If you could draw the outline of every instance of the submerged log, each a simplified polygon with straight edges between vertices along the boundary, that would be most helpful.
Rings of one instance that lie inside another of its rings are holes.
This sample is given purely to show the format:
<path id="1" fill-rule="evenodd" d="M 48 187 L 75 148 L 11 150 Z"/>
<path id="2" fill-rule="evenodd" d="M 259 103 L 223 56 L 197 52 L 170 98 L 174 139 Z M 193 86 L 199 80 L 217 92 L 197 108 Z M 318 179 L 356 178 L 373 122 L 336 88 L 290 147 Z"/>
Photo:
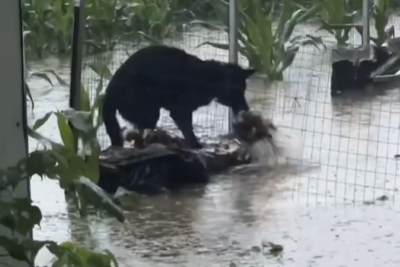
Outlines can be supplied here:
<path id="1" fill-rule="evenodd" d="M 100 159 L 100 173 L 99 186 L 109 193 L 113 194 L 120 186 L 128 190 L 146 194 L 151 194 L 158 193 L 164 190 L 177 190 L 188 185 L 208 183 L 210 175 L 226 170 L 231 167 L 249 162 L 249 157 L 245 150 L 234 140 L 222 140 L 216 144 L 200 150 L 193 150 L 183 147 L 178 147 L 177 144 L 183 144 L 183 140 L 175 139 L 165 133 L 155 131 L 151 134 L 154 139 L 145 139 L 148 141 L 153 140 L 155 143 L 145 142 L 141 143 L 139 148 L 135 147 L 110 147 L 102 152 Z M 177 143 L 162 143 L 161 141 L 169 141 L 176 140 Z M 155 136 L 163 138 L 156 140 Z"/>
<path id="2" fill-rule="evenodd" d="M 135 131 L 127 133 L 125 137 L 131 146 L 121 147 L 110 147 L 102 152 L 100 158 L 100 177 L 98 185 L 110 194 L 114 194 L 119 187 L 142 194 L 156 194 L 166 190 L 173 191 L 189 185 L 208 183 L 210 175 L 216 174 L 227 170 L 232 167 L 246 164 L 251 162 L 251 146 L 263 138 L 270 141 L 272 137 L 269 131 L 276 129 L 270 120 L 263 120 L 261 116 L 248 112 L 241 112 L 234 123 L 234 133 L 221 138 L 216 143 L 207 145 L 204 149 L 196 150 L 189 149 L 182 138 L 172 135 L 161 129 L 154 130 L 146 130 L 142 135 Z"/>

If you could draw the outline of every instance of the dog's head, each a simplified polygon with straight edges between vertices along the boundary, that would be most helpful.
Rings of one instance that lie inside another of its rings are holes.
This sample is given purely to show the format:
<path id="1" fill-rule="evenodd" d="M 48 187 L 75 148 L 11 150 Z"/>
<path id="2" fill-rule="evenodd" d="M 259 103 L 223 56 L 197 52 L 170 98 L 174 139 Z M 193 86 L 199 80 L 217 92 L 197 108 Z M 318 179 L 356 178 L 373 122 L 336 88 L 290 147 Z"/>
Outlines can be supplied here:
<path id="1" fill-rule="evenodd" d="M 224 81 L 223 88 L 219 93 L 216 100 L 220 103 L 224 105 L 232 108 L 234 114 L 237 115 L 241 111 L 248 111 L 249 107 L 245 97 L 245 92 L 247 88 L 247 79 L 253 75 L 257 71 L 254 69 L 245 69 L 235 64 L 228 63 L 223 65 L 225 77 Z"/>

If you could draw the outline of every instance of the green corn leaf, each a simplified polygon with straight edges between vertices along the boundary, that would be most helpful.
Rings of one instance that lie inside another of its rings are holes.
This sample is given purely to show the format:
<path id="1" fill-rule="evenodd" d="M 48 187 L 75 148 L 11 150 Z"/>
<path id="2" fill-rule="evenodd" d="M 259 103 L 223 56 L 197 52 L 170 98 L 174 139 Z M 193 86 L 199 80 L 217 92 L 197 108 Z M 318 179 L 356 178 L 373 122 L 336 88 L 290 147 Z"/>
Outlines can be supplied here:
<path id="1" fill-rule="evenodd" d="M 34 132 L 35 131 L 39 129 L 39 128 L 45 124 L 53 113 L 54 112 L 49 112 L 47 113 L 41 118 L 35 121 L 35 122 L 32 128 Z"/>
<path id="2" fill-rule="evenodd" d="M 88 91 L 82 84 L 80 92 L 80 109 L 83 111 L 87 111 L 88 113 L 91 109 L 90 99 Z"/>
<path id="3" fill-rule="evenodd" d="M 207 41 L 205 42 L 204 42 L 195 47 L 196 48 L 198 48 L 205 45 L 208 45 L 218 49 L 227 50 L 229 50 L 229 44 L 225 44 L 217 43 Z"/>
<path id="4" fill-rule="evenodd" d="M 75 151 L 75 140 L 74 135 L 71 128 L 70 127 L 66 118 L 62 113 L 58 112 L 56 113 L 59 132 L 64 145 L 66 148 L 72 151 Z"/>

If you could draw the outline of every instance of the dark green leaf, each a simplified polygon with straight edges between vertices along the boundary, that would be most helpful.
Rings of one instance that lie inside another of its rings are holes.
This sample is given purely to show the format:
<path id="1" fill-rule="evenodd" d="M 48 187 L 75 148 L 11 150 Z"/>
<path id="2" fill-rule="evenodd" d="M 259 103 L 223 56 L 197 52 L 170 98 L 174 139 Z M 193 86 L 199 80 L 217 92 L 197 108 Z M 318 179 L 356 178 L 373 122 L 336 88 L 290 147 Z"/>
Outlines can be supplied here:
<path id="1" fill-rule="evenodd" d="M 6 251 L 8 255 L 14 259 L 25 262 L 29 264 L 29 266 L 33 266 L 33 264 L 30 259 L 26 256 L 25 250 L 22 244 L 20 244 L 16 238 L 8 238 L 4 236 L 0 236 L 0 247 L 1 247 Z"/>
<path id="2" fill-rule="evenodd" d="M 72 109 L 67 110 L 63 111 L 63 113 L 71 124 L 77 129 L 86 133 L 87 133 L 94 129 L 93 124 L 93 120 L 90 112 L 81 111 L 77 111 Z"/>
<path id="3" fill-rule="evenodd" d="M 57 162 L 56 161 L 53 157 L 50 151 L 44 150 L 38 150 L 30 153 L 27 159 L 21 163 L 25 165 L 25 169 L 29 177 L 36 174 L 42 177 L 47 174 L 47 170 L 55 166 Z"/>
<path id="4" fill-rule="evenodd" d="M 217 43 L 207 41 L 205 42 L 204 42 L 195 47 L 195 49 L 205 45 L 209 45 L 218 49 L 229 50 L 229 44 L 225 44 Z"/>
<path id="5" fill-rule="evenodd" d="M 80 106 L 80 110 L 88 112 L 90 112 L 91 108 L 90 99 L 88 91 L 84 86 L 81 87 Z"/>
<path id="6" fill-rule="evenodd" d="M 41 119 L 36 120 L 32 128 L 35 132 L 38 129 L 47 122 L 49 118 L 53 113 L 54 112 L 50 112 L 46 113 Z"/>
<path id="7" fill-rule="evenodd" d="M 38 253 L 43 247 L 52 245 L 56 245 L 56 243 L 52 241 L 44 241 L 32 240 L 29 239 L 22 241 L 21 244 L 24 248 L 26 254 L 30 256 L 33 260 L 35 259 Z"/>
<path id="8" fill-rule="evenodd" d="M 29 137 L 33 138 L 34 139 L 43 144 L 45 144 L 47 143 L 51 145 L 53 149 L 58 150 L 63 150 L 64 148 L 62 145 L 57 143 L 53 141 L 48 138 L 47 138 L 40 134 L 36 131 L 29 127 L 28 126 L 27 132 Z"/>
<path id="9" fill-rule="evenodd" d="M 108 212 L 115 217 L 121 222 L 123 222 L 125 218 L 122 210 L 100 187 L 95 184 L 89 179 L 84 177 L 80 177 L 80 178 L 74 181 L 75 186 L 79 193 L 79 197 L 82 197 L 85 201 L 87 203 L 99 208 L 103 209 Z"/>
<path id="10" fill-rule="evenodd" d="M 70 127 L 67 119 L 64 115 L 63 113 L 58 112 L 56 113 L 57 119 L 58 127 L 61 138 L 65 147 L 70 150 L 75 151 L 75 138 L 71 128 Z"/>
<path id="11" fill-rule="evenodd" d="M 2 203 L 3 212 L 0 218 L 0 223 L 4 226 L 8 228 L 12 231 L 16 231 L 21 235 L 25 236 L 32 231 L 35 225 L 39 226 L 42 216 L 40 209 L 36 206 L 32 206 L 31 200 L 22 198 L 14 198 L 13 202 L 7 203 Z"/>
<path id="12" fill-rule="evenodd" d="M 69 86 L 67 82 L 62 79 L 56 72 L 56 71 L 50 69 L 46 69 L 46 70 L 41 71 L 46 73 L 47 72 L 53 74 L 57 80 L 60 85 L 67 87 Z"/>
<path id="13" fill-rule="evenodd" d="M 41 78 L 45 80 L 52 86 L 54 86 L 50 78 L 46 73 L 40 72 L 33 72 L 35 73 L 31 73 L 31 75 L 37 77 Z"/>
<path id="14" fill-rule="evenodd" d="M 111 79 L 113 75 L 112 74 L 110 70 L 107 66 L 108 65 L 102 64 L 95 64 L 91 63 L 86 65 L 87 66 L 93 70 L 96 74 L 103 78 L 107 79 Z"/>

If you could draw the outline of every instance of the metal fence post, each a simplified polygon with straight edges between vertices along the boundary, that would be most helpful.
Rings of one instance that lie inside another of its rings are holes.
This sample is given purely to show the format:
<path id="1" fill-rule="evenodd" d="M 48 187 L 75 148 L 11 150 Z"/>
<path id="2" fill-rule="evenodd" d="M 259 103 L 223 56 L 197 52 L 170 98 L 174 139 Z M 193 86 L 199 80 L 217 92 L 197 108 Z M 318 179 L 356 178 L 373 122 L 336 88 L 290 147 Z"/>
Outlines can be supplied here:
<path id="1" fill-rule="evenodd" d="M 238 10 L 238 1 L 240 0 L 229 0 L 229 62 L 234 63 L 238 63 L 238 18 L 239 13 Z M 232 130 L 233 114 L 232 110 L 230 110 L 229 115 L 229 132 L 233 131 Z"/>
<path id="2" fill-rule="evenodd" d="M 80 107 L 81 83 L 83 51 L 84 45 L 85 23 L 84 9 L 85 7 L 85 0 L 74 0 L 74 17 L 73 28 L 72 47 L 70 79 L 70 93 L 69 106 L 79 111 Z M 78 140 L 76 140 L 76 149 L 78 149 Z"/>
<path id="3" fill-rule="evenodd" d="M 363 28 L 362 45 L 365 47 L 369 47 L 370 45 L 370 4 L 370 0 L 363 0 L 362 11 L 362 22 Z"/>
<path id="4" fill-rule="evenodd" d="M 4 170 L 9 167 L 14 166 L 21 160 L 28 156 L 27 118 L 25 78 L 23 26 L 22 23 L 22 1 L 0 1 L 0 32 L 1 36 L 7 36 L 0 43 L 0 78 L 1 82 L 0 99 L 0 119 L 2 127 L 0 134 L 0 169 Z M 17 182 L 15 179 L 23 177 L 4 177 L 3 173 L 2 180 L 2 186 L 7 183 L 7 179 L 14 179 L 17 183 L 13 188 L 12 193 L 7 190 L 0 190 L 0 200 L 6 202 L 13 202 L 17 199 L 31 201 L 30 186 L 30 179 L 25 179 Z M 30 241 L 33 239 L 31 230 L 26 236 L 22 236 L 18 232 L 4 226 L 4 222 L 10 222 L 7 217 L 2 215 L 3 223 L 0 227 L 0 237 L 15 238 L 20 241 Z M 3 242 L 1 250 L 0 266 L 29 267 L 29 265 L 25 262 L 17 260 L 6 251 Z M 29 260 L 34 261 L 32 253 L 26 256 Z M 39 263 L 35 262 L 38 265 L 44 265 Z"/>

